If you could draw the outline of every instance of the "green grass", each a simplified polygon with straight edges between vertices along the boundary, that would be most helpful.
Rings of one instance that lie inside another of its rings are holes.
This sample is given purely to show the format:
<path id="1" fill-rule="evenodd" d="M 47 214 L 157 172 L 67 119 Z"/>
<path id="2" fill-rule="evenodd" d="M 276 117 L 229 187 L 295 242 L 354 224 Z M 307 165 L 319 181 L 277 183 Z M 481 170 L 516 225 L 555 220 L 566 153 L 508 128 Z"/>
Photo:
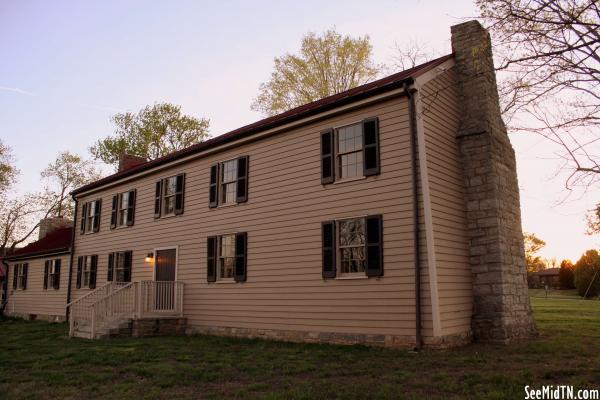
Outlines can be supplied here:
<path id="1" fill-rule="evenodd" d="M 540 336 L 530 341 L 507 346 L 473 344 L 460 349 L 414 353 L 406 351 L 358 346 L 307 345 L 251 340 L 240 340 L 205 336 L 91 341 L 68 338 L 66 325 L 8 319 L 0 321 L 0 398 L 39 399 L 61 398 L 70 399 L 133 399 L 214 398 L 317 399 L 342 398 L 353 399 L 374 398 L 476 398 L 491 399 L 524 398 L 523 385 L 538 387 L 542 385 L 571 384 L 578 388 L 597 388 L 600 371 L 600 301 L 532 297 L 532 302 Z"/>

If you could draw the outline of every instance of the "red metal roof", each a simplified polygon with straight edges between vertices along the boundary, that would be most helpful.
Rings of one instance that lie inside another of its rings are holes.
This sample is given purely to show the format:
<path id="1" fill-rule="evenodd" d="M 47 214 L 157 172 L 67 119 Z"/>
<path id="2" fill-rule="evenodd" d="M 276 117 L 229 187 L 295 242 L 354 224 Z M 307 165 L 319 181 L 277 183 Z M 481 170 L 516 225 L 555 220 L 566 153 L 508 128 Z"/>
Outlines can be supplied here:
<path id="1" fill-rule="evenodd" d="M 31 243 L 24 247 L 16 250 L 5 257 L 6 260 L 17 258 L 22 258 L 28 256 L 41 255 L 49 253 L 64 251 L 68 251 L 71 246 L 73 230 L 72 226 L 67 228 L 60 228 L 49 233 L 44 237 L 41 240 Z"/>
<path id="2" fill-rule="evenodd" d="M 239 139 L 288 123 L 364 98 L 378 94 L 397 88 L 452 58 L 454 54 L 450 54 L 415 67 L 354 88 L 292 109 L 283 113 L 264 119 L 175 152 L 162 157 L 114 174 L 76 189 L 72 192 L 73 196 L 98 187 L 149 169 L 210 148 Z"/>

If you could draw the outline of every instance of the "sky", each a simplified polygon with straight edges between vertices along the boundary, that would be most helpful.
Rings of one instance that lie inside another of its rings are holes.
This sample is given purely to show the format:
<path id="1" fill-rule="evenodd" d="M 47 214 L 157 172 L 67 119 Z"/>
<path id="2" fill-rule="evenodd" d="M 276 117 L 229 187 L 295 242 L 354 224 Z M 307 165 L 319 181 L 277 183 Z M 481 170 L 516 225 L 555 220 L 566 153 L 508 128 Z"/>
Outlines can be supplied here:
<path id="1" fill-rule="evenodd" d="M 309 31 L 318 32 L 333 28 L 344 34 L 371 37 L 375 62 L 391 64 L 396 53 L 395 47 L 417 40 L 439 55 L 450 53 L 450 26 L 478 15 L 471 1 L 320 1 L 224 1 L 220 2 L 107 0 L 93 2 L 71 1 L 0 1 L 0 139 L 12 148 L 20 171 L 19 192 L 36 191 L 40 185 L 39 173 L 61 151 L 68 150 L 89 157 L 88 149 L 95 141 L 112 133 L 111 116 L 118 112 L 135 111 L 155 102 L 169 102 L 181 105 L 183 113 L 210 119 L 210 133 L 214 137 L 262 118 L 249 109 L 261 83 L 269 79 L 274 57 L 297 51 L 303 35 Z M 564 189 L 565 177 L 554 147 L 545 139 L 527 134 L 512 134 L 510 138 L 517 155 L 523 225 L 524 231 L 533 232 L 548 243 L 540 254 L 545 257 L 577 259 L 586 249 L 599 247 L 600 239 L 585 235 L 585 212 L 593 207 L 599 193 L 595 189 L 570 193 Z"/>

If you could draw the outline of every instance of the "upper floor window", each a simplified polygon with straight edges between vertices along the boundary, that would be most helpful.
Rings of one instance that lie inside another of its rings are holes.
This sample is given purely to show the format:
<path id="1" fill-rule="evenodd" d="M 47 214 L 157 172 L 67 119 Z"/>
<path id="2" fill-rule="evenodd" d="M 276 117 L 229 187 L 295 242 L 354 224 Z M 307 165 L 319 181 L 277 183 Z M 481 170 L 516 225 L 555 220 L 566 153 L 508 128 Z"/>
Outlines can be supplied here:
<path id="1" fill-rule="evenodd" d="M 98 232 L 100 227 L 101 205 L 101 199 L 96 200 L 84 203 L 82 207 L 82 215 L 80 227 L 80 232 L 83 233 Z"/>
<path id="2" fill-rule="evenodd" d="M 28 263 L 21 263 L 19 264 L 15 264 L 13 268 L 13 289 L 20 289 L 25 290 L 27 287 L 28 267 Z"/>
<path id="3" fill-rule="evenodd" d="M 122 252 L 109 253 L 107 281 L 126 282 L 131 282 L 132 260 L 132 251 L 122 251 Z"/>
<path id="4" fill-rule="evenodd" d="M 241 203 L 247 201 L 248 195 L 248 156 L 243 156 L 236 159 L 230 160 L 211 166 L 210 171 L 209 198 L 209 207 L 213 208 L 219 205 L 223 205 Z"/>
<path id="5" fill-rule="evenodd" d="M 207 282 L 224 281 L 233 281 L 240 282 L 246 280 L 247 258 L 247 234 L 243 232 L 241 233 L 228 234 L 219 236 L 212 236 L 207 238 Z"/>
<path id="6" fill-rule="evenodd" d="M 90 256 L 79 256 L 78 259 L 77 275 L 76 288 L 87 287 L 93 290 L 96 286 L 97 269 L 98 255 L 92 255 Z"/>
<path id="7" fill-rule="evenodd" d="M 121 193 L 114 195 L 112 200 L 111 223 L 111 229 L 118 227 L 131 226 L 134 222 L 136 192 L 136 191 L 135 189 L 130 191 Z"/>
<path id="8" fill-rule="evenodd" d="M 158 218 L 162 216 L 178 215 L 183 213 L 184 203 L 185 174 L 182 173 L 178 175 L 169 177 L 156 182 L 155 201 L 155 218 Z"/>
<path id="9" fill-rule="evenodd" d="M 56 259 L 52 260 L 45 260 L 44 277 L 44 283 L 43 288 L 48 290 L 48 287 L 58 290 L 60 285 L 60 277 L 61 263 L 61 259 Z"/>
<path id="10" fill-rule="evenodd" d="M 322 184 L 333 183 L 336 179 L 342 181 L 348 179 L 363 177 L 379 174 L 380 169 L 379 150 L 379 127 L 377 118 L 370 118 L 358 123 L 321 132 L 321 178 Z"/>
<path id="11" fill-rule="evenodd" d="M 369 277 L 383 275 L 383 241 L 382 218 L 379 214 L 365 217 L 353 218 L 324 222 L 322 226 L 322 273 L 324 278 L 328 278 L 365 275 Z"/>

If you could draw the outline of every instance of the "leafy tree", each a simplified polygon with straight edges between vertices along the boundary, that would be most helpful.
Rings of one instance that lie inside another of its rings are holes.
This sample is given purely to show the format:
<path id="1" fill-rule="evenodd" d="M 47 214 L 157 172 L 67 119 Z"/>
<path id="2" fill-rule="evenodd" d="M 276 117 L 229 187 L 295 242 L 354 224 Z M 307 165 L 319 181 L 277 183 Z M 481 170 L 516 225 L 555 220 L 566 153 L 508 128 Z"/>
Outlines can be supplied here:
<path id="1" fill-rule="evenodd" d="M 593 297 L 600 294 L 600 254 L 595 250 L 588 250 L 577 262 L 575 265 L 574 274 L 574 283 L 579 295 L 587 297 Z"/>
<path id="2" fill-rule="evenodd" d="M 561 288 L 566 289 L 571 289 L 575 288 L 574 281 L 574 267 L 573 263 L 569 260 L 562 260 L 559 270 L 559 280 Z"/>
<path id="3" fill-rule="evenodd" d="M 73 218 L 74 204 L 69 194 L 73 190 L 78 187 L 94 181 L 101 177 L 99 172 L 90 161 L 84 160 L 78 155 L 67 151 L 59 153 L 54 162 L 50 163 L 41 173 L 42 178 L 47 179 L 48 183 L 46 187 L 46 196 L 52 210 L 50 216 Z"/>
<path id="4" fill-rule="evenodd" d="M 524 243 L 525 255 L 528 273 L 536 272 L 545 269 L 545 264 L 541 257 L 536 255 L 546 244 L 545 242 L 536 236 L 532 233 L 524 232 Z"/>
<path id="5" fill-rule="evenodd" d="M 10 147 L 6 146 L 0 139 L 0 193 L 3 193 L 11 187 L 16 181 L 19 172 L 14 165 L 14 158 L 11 151 Z"/>
<path id="6" fill-rule="evenodd" d="M 598 51 L 600 44 L 600 6 L 597 0 L 475 0 L 482 16 L 489 24 L 495 43 L 495 51 L 499 59 L 500 94 L 503 101 L 504 116 L 510 128 L 539 134 L 561 147 L 565 165 L 571 172 L 566 182 L 567 186 L 589 185 L 600 179 L 600 165 L 597 158 L 600 135 L 600 59 Z"/>
<path id="7" fill-rule="evenodd" d="M 208 136 L 209 120 L 202 118 L 197 118 L 182 114 L 180 106 L 167 103 L 158 103 L 151 106 L 147 106 L 137 113 L 127 112 L 114 115 L 112 121 L 116 127 L 114 136 L 110 136 L 100 140 L 89 149 L 94 158 L 101 160 L 107 164 L 118 165 L 120 155 L 125 153 L 147 158 L 152 160 L 202 141 Z"/>
<path id="8" fill-rule="evenodd" d="M 281 57 L 276 57 L 274 69 L 269 80 L 260 85 L 259 94 L 252 104 L 251 108 L 266 115 L 274 115 L 304 104 L 344 91 L 368 82 L 376 78 L 382 67 L 372 61 L 372 46 L 368 36 L 353 38 L 349 36 L 344 36 L 332 29 L 320 35 L 310 32 L 303 37 L 299 54 L 286 54 Z"/>
<path id="9" fill-rule="evenodd" d="M 26 194 L 21 196 L 9 198 L 7 195 L 0 196 L 0 255 L 4 255 L 13 250 L 19 245 L 27 241 L 38 228 L 40 219 L 51 216 L 53 209 L 51 200 L 42 194 Z"/>

